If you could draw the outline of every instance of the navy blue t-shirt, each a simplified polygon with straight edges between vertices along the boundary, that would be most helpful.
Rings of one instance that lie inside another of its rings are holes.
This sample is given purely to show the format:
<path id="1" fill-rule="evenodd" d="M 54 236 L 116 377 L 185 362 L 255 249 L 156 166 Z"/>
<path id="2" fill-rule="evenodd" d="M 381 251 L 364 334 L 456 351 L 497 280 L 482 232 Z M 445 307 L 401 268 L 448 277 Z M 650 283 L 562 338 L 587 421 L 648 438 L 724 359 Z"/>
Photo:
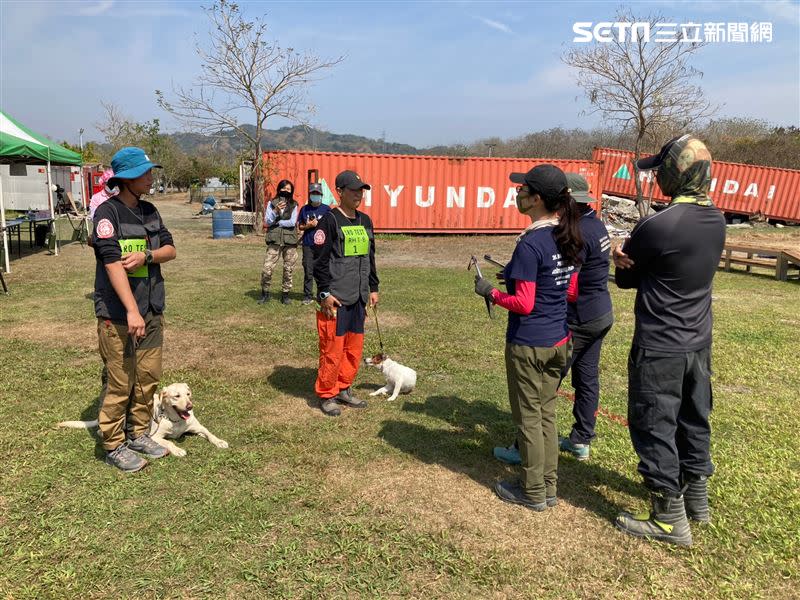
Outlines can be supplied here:
<path id="1" fill-rule="evenodd" d="M 311 203 L 307 203 L 300 210 L 298 218 L 298 223 L 303 223 L 316 217 L 318 221 L 325 214 L 331 211 L 330 206 L 323 204 L 315 207 Z M 302 240 L 302 245 L 307 246 L 314 246 L 313 238 L 316 228 L 304 230 Z"/>
<path id="2" fill-rule="evenodd" d="M 514 280 L 528 281 L 536 284 L 534 310 L 529 314 L 524 316 L 510 311 L 506 339 L 508 343 L 533 347 L 552 347 L 568 335 L 567 318 L 567 301 L 566 297 L 570 278 L 575 268 L 564 264 L 553 236 L 554 226 L 549 226 L 529 231 L 518 243 L 510 261 L 504 271 L 509 293 L 513 295 L 515 291 Z"/>
<path id="3" fill-rule="evenodd" d="M 608 314 L 612 309 L 611 299 L 608 289 L 608 284 L 610 261 L 610 241 L 606 227 L 597 217 L 595 210 L 589 210 L 579 219 L 579 225 L 584 244 L 581 267 L 578 276 L 578 297 L 576 303 L 570 303 L 568 307 L 568 322 L 580 325 Z"/>

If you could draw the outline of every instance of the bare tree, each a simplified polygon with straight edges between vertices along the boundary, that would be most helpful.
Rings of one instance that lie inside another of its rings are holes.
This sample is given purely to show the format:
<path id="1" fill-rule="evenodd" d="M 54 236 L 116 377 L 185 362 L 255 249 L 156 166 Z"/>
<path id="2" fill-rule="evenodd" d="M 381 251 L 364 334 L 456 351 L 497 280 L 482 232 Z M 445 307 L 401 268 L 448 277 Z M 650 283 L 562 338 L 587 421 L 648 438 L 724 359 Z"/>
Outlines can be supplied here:
<path id="1" fill-rule="evenodd" d="M 118 150 L 121 147 L 128 141 L 127 138 L 130 128 L 131 119 L 124 115 L 119 107 L 113 103 L 101 100 L 100 102 L 105 112 L 105 116 L 103 120 L 95 124 L 96 128 L 102 133 L 106 142 L 112 146 L 114 151 Z"/>
<path id="2" fill-rule="evenodd" d="M 645 147 L 654 150 L 661 143 L 713 114 L 717 108 L 706 101 L 702 90 L 694 81 L 703 74 L 688 64 L 690 59 L 706 42 L 684 40 L 680 30 L 671 41 L 647 40 L 634 29 L 629 27 L 627 36 L 616 35 L 608 42 L 594 42 L 584 47 L 574 47 L 563 54 L 562 61 L 576 70 L 577 81 L 590 101 L 591 107 L 586 113 L 600 113 L 608 124 L 614 124 L 634 134 L 634 173 L 639 214 L 643 216 L 649 211 L 649 201 L 644 200 L 638 170 L 635 165 Z M 620 9 L 615 20 L 620 23 L 649 23 L 651 35 L 656 31 L 656 24 L 666 22 L 662 15 L 634 16 L 630 10 Z"/>
<path id="3" fill-rule="evenodd" d="M 210 40 L 208 49 L 197 44 L 196 49 L 202 60 L 201 71 L 191 88 L 173 87 L 174 101 L 168 101 L 163 92 L 156 90 L 158 104 L 192 130 L 209 135 L 219 135 L 226 130 L 232 130 L 251 147 L 254 164 L 257 215 L 260 220 L 264 205 L 264 167 L 262 163 L 262 141 L 268 119 L 281 116 L 301 123 L 314 109 L 307 101 L 307 86 L 325 70 L 341 62 L 341 57 L 326 61 L 308 53 L 300 54 L 292 48 L 284 48 L 267 39 L 268 27 L 263 17 L 249 20 L 241 13 L 238 5 L 227 0 L 219 0 L 206 10 L 211 23 Z M 254 119 L 255 131 L 239 122 L 244 112 Z"/>

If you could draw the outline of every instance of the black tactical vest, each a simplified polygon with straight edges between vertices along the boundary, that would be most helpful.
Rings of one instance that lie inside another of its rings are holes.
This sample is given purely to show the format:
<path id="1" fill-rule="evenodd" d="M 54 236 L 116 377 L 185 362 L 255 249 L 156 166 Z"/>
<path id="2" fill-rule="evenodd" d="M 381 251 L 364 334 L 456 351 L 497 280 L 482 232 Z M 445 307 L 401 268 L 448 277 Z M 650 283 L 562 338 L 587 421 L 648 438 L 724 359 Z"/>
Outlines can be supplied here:
<path id="1" fill-rule="evenodd" d="M 361 218 L 361 213 L 356 212 L 356 220 L 351 220 L 335 208 L 331 213 L 337 225 L 337 236 L 332 246 L 329 265 L 331 277 L 330 293 L 344 305 L 351 305 L 359 301 L 368 303 L 370 291 L 369 285 L 370 267 L 369 249 L 374 243 L 374 234 L 369 220 Z M 362 255 L 353 255 L 353 248 L 348 250 L 345 246 L 346 237 L 342 227 L 362 227 L 362 221 L 366 222 L 363 226 L 368 237 L 367 252 Z"/>
<path id="2" fill-rule="evenodd" d="M 161 247 L 159 234 L 162 225 L 160 216 L 155 206 L 149 202 L 140 200 L 138 207 L 132 210 L 123 204 L 116 196 L 106 202 L 113 210 L 115 220 L 113 224 L 123 250 L 123 255 L 138 249 L 139 241 L 144 239 L 144 246 L 153 252 Z M 131 289 L 141 315 L 149 313 L 162 314 L 165 306 L 165 287 L 159 264 L 152 263 L 143 266 L 137 276 L 136 272 L 129 274 L 128 279 Z M 95 311 L 97 317 L 125 322 L 127 318 L 127 311 L 114 290 L 109 279 L 104 265 L 98 260 L 96 265 L 95 288 Z"/>

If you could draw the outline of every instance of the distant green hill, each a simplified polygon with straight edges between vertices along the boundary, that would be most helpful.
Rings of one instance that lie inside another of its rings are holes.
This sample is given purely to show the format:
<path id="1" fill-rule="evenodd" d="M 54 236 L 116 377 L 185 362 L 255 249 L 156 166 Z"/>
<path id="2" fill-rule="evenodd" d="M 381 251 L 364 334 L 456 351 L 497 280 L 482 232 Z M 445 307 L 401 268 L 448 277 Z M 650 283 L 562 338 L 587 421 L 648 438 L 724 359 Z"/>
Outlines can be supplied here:
<path id="1" fill-rule="evenodd" d="M 411 145 L 394 143 L 350 134 L 338 134 L 300 126 L 293 126 L 267 131 L 263 139 L 263 150 L 311 150 L 335 152 L 376 153 L 397 154 L 421 154 L 420 150 Z M 177 133 L 170 136 L 184 152 L 190 155 L 213 153 L 234 156 L 249 148 L 246 144 L 230 130 L 217 136 L 209 136 L 193 133 Z M 254 132 L 255 126 L 244 126 Z"/>

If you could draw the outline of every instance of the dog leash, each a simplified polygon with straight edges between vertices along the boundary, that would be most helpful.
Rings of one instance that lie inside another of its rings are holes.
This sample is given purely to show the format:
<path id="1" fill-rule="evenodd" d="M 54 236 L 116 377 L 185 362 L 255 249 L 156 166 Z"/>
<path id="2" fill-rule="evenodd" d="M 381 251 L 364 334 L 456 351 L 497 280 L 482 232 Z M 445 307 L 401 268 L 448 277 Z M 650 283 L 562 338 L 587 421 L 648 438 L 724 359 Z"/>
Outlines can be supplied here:
<path id="1" fill-rule="evenodd" d="M 372 308 L 373 314 L 375 320 L 377 333 L 378 335 L 381 354 L 385 354 L 383 345 L 382 338 L 379 326 L 377 310 L 377 306 L 373 304 Z"/>
<path id="2" fill-rule="evenodd" d="M 145 395 L 138 376 L 138 365 L 137 361 L 138 347 L 138 340 L 135 334 L 128 337 L 132 346 L 132 361 L 133 365 L 134 391 L 137 386 L 138 387 L 139 393 L 143 402 L 148 409 L 150 420 L 151 423 L 155 421 L 152 404 L 147 402 Z M 148 423 L 148 435 L 150 430 Z"/>

